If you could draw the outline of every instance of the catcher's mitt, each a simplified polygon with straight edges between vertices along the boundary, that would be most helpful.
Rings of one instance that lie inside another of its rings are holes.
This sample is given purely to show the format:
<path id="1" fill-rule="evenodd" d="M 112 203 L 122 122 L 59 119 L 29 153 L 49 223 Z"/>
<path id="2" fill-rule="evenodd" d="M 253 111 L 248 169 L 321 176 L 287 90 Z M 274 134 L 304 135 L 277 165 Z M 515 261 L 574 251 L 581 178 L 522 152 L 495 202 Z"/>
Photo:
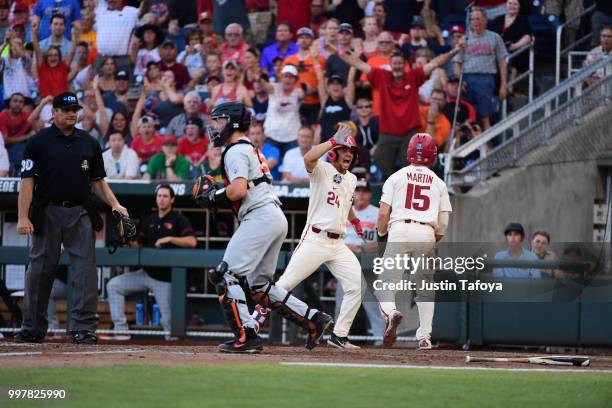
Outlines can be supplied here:
<path id="1" fill-rule="evenodd" d="M 214 197 L 216 191 L 220 189 L 219 183 L 216 183 L 213 177 L 209 175 L 204 175 L 198 177 L 195 181 L 192 192 L 192 196 L 198 205 L 205 208 L 210 208 L 214 207 L 215 200 Z"/>
<path id="2" fill-rule="evenodd" d="M 110 254 L 114 253 L 119 246 L 123 246 L 128 244 L 128 242 L 133 241 L 137 239 L 137 231 L 135 222 L 131 218 L 124 216 L 120 213 L 116 211 L 113 211 L 113 215 L 117 222 L 115 229 L 115 235 L 110 241 L 110 247 L 109 252 Z"/>

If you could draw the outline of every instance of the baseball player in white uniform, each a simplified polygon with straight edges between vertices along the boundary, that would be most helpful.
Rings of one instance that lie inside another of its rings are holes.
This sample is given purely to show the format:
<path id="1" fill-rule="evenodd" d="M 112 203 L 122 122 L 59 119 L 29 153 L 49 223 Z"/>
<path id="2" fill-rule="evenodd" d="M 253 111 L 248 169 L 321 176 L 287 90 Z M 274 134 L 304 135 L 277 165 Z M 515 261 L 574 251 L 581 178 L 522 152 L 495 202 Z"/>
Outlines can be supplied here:
<path id="1" fill-rule="evenodd" d="M 352 133 L 353 129 L 347 124 L 341 123 L 333 138 L 312 148 L 304 157 L 304 162 L 310 178 L 310 197 L 306 224 L 300 240 L 285 271 L 275 285 L 290 291 L 316 271 L 324 263 L 343 288 L 345 294 L 333 332 L 327 343 L 331 346 L 343 349 L 356 349 L 360 347 L 348 342 L 348 334 L 354 318 L 360 307 L 362 296 L 362 278 L 361 267 L 356 257 L 343 241 L 346 231 L 346 220 L 350 221 L 359 235 L 363 234 L 360 221 L 354 214 L 352 208 L 353 195 L 357 181 L 356 177 L 348 171 L 358 152 Z M 318 160 L 327 153 L 328 162 Z"/>
<path id="2" fill-rule="evenodd" d="M 436 162 L 437 149 L 432 137 L 426 133 L 418 133 L 411 138 L 407 152 L 409 165 L 399 170 L 389 177 L 384 184 L 380 205 L 378 223 L 378 233 L 380 241 L 388 240 L 383 257 L 395 257 L 399 254 L 407 254 L 414 258 L 421 257 L 430 257 L 434 255 L 436 243 L 442 239 L 445 233 L 452 210 L 446 185 L 429 167 Z M 411 273 L 411 280 L 416 282 L 416 301 L 419 317 L 419 327 L 416 333 L 419 349 L 431 349 L 430 340 L 434 310 L 435 291 L 419 290 L 423 282 L 433 282 L 434 271 L 421 267 Z M 395 340 L 397 328 L 403 317 L 400 311 L 396 308 L 395 298 L 396 290 L 381 290 L 376 292 L 381 311 L 387 320 L 383 341 L 385 346 L 391 346 Z M 385 270 L 381 275 L 381 280 L 385 283 L 400 283 L 404 272 L 399 266 L 393 269 Z"/>
<path id="3" fill-rule="evenodd" d="M 360 237 L 350 223 L 347 220 L 347 232 L 344 241 L 348 248 L 355 253 L 369 253 L 376 252 L 378 248 L 376 233 L 378 214 L 378 207 L 371 204 L 372 192 L 369 182 L 364 179 L 359 179 L 357 183 L 354 196 L 353 211 L 356 217 L 360 220 L 364 235 Z M 382 345 L 382 338 L 385 327 L 385 321 L 379 310 L 378 302 L 374 296 L 371 290 L 367 290 L 364 294 L 362 305 L 367 317 L 370 328 L 370 333 L 380 339 L 375 341 L 374 345 L 378 346 Z M 342 288 L 339 284 L 335 291 L 336 307 L 336 311 L 335 315 L 338 316 L 344 295 Z M 364 275 L 365 280 L 370 284 L 374 275 Z"/>

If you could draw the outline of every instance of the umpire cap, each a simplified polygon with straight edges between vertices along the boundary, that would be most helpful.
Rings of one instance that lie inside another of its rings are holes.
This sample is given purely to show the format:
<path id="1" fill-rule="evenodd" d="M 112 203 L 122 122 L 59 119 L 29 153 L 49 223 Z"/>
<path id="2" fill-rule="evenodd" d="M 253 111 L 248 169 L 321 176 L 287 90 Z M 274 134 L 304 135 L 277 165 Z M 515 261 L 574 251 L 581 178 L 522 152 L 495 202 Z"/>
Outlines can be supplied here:
<path id="1" fill-rule="evenodd" d="M 53 102 L 53 108 L 58 109 L 63 109 L 76 108 L 81 109 L 81 107 L 78 103 L 78 98 L 74 93 L 70 92 L 65 92 L 59 94 L 54 97 Z"/>

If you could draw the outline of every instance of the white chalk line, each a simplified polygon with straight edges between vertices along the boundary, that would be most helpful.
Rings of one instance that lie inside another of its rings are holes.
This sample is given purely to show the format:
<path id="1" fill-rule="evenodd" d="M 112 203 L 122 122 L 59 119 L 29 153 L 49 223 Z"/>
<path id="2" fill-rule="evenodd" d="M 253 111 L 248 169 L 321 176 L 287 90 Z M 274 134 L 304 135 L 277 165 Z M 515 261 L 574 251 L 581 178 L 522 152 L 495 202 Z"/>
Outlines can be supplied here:
<path id="1" fill-rule="evenodd" d="M 426 369 L 449 370 L 463 370 L 486 371 L 499 371 L 522 372 L 578 372 L 582 373 L 587 372 L 591 372 L 612 373 L 612 370 L 588 369 L 590 368 L 580 369 L 566 369 L 544 368 L 506 368 L 484 367 L 445 366 L 432 366 L 410 365 L 386 364 L 369 364 L 347 363 L 333 363 L 311 362 L 280 362 L 279 365 L 292 366 L 330 367 L 372 368 L 388 368 L 411 369 Z"/>

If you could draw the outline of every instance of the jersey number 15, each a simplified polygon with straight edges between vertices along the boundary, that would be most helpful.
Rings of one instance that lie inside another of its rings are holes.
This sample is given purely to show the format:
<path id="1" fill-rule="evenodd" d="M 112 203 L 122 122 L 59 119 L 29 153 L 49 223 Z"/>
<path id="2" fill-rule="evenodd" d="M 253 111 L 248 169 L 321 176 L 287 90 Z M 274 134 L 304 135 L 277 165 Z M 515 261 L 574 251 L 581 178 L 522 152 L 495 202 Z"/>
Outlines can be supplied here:
<path id="1" fill-rule="evenodd" d="M 427 211 L 430 206 L 430 200 L 429 196 L 423 193 L 430 189 L 430 186 L 416 185 L 409 182 L 407 186 L 407 191 L 405 205 L 405 209 L 413 209 L 417 211 Z"/>

